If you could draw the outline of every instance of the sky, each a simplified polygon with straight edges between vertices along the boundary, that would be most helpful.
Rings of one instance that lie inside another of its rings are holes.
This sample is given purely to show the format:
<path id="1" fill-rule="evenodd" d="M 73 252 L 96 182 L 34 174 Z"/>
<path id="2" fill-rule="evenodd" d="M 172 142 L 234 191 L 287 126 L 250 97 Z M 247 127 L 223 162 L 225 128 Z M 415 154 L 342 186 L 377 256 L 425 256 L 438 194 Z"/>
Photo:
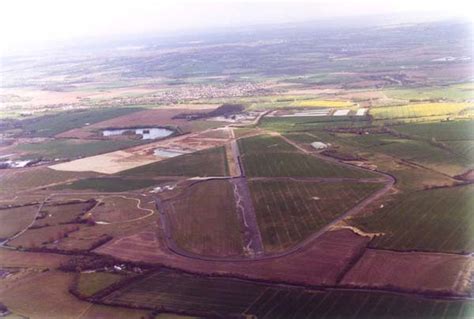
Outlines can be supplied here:
<path id="1" fill-rule="evenodd" d="M 42 46 L 55 42 L 90 37 L 100 38 L 109 36 L 141 34 L 145 33 L 168 34 L 178 31 L 189 31 L 253 25 L 299 22 L 332 18 L 354 17 L 368 15 L 383 15 L 397 13 L 422 13 L 426 16 L 439 17 L 447 17 L 464 16 L 472 20 L 472 16 L 467 16 L 473 11 L 472 0 L 351 0 L 254 0 L 250 1 L 236 0 L 120 0 L 0 0 L 0 54 L 13 50 Z"/>

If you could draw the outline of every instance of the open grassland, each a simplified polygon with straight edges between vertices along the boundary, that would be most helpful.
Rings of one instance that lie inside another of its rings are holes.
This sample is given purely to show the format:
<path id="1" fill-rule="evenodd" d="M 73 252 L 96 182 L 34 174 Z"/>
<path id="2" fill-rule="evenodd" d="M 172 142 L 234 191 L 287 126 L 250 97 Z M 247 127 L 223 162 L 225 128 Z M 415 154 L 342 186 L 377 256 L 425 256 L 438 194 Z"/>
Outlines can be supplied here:
<path id="1" fill-rule="evenodd" d="M 372 153 L 381 153 L 385 154 L 432 169 L 451 176 L 457 175 L 469 169 L 472 165 L 471 159 L 463 156 L 457 156 L 448 148 L 433 142 L 422 140 L 417 140 L 397 137 L 387 134 L 373 134 L 365 135 L 339 134 L 338 137 L 345 143 L 351 144 L 358 147 L 360 151 Z"/>
<path id="2" fill-rule="evenodd" d="M 73 232 L 69 233 L 67 237 L 63 238 L 58 241 L 46 244 L 46 248 L 65 250 L 71 251 L 78 250 L 90 250 L 106 242 L 113 237 L 127 236 L 142 231 L 147 230 L 156 231 L 156 214 L 150 214 L 145 217 L 126 221 L 107 224 L 96 224 L 92 226 L 80 226 L 79 229 Z"/>
<path id="3" fill-rule="evenodd" d="M 72 223 L 62 224 L 55 223 L 51 226 L 34 225 L 34 227 L 29 229 L 20 236 L 9 242 L 8 245 L 18 247 L 37 249 L 47 249 L 67 251 L 86 251 L 97 247 L 116 236 L 126 236 L 144 230 L 155 229 L 156 225 L 154 223 L 156 216 L 153 210 L 154 207 L 151 198 L 143 198 L 139 208 L 137 208 L 138 201 L 131 199 L 127 199 L 123 203 L 119 197 L 115 203 L 120 205 L 120 209 L 115 209 L 107 205 L 97 206 L 83 216 L 88 219 L 95 218 L 94 214 L 96 209 L 100 210 L 105 209 L 104 213 L 110 219 L 111 223 L 105 222 L 98 224 L 82 223 L 76 224 Z M 51 217 L 58 221 L 58 218 L 66 220 L 83 213 L 76 209 L 74 214 L 68 211 L 61 211 L 58 205 L 57 217 Z M 63 219 L 61 212 L 68 217 Z M 48 206 L 44 208 L 48 211 Z"/>
<path id="4" fill-rule="evenodd" d="M 39 205 L 29 205 L 25 206 L 11 208 L 4 208 L 0 209 L 0 240 L 5 239 L 14 235 L 29 225 L 33 221 L 39 207 Z"/>
<path id="5" fill-rule="evenodd" d="M 179 311 L 200 314 L 214 314 L 222 316 L 243 313 L 248 306 L 264 291 L 265 286 L 243 281 L 226 279 L 217 277 L 212 278 L 195 276 L 163 270 L 136 281 L 106 296 L 102 301 L 106 303 L 122 305 L 136 305 L 140 307 L 152 309 L 156 308 L 171 311 Z"/>
<path id="6" fill-rule="evenodd" d="M 439 116 L 453 116 L 458 114 L 464 110 L 474 106 L 474 103 L 428 103 L 412 104 L 401 106 L 379 107 L 370 109 L 370 114 L 376 119 L 404 119 Z"/>
<path id="7" fill-rule="evenodd" d="M 142 110 L 139 108 L 100 108 L 98 109 L 92 109 L 69 112 L 63 112 L 58 114 L 42 116 L 38 118 L 25 120 L 20 123 L 21 127 L 25 134 L 32 136 L 45 137 L 51 137 L 62 132 L 72 129 L 81 127 L 116 117 L 136 112 Z"/>
<path id="8" fill-rule="evenodd" d="M 137 309 L 132 309 L 121 307 L 115 307 L 107 306 L 96 304 L 90 304 L 90 306 L 83 314 L 80 318 L 81 319 L 140 319 L 147 318 L 147 316 L 150 316 L 150 311 Z M 188 318 L 174 317 L 169 317 L 159 315 L 155 319 L 186 319 Z"/>
<path id="9" fill-rule="evenodd" d="M 9 244 L 7 245 L 19 248 L 35 248 L 44 247 L 51 243 L 62 240 L 66 236 L 64 235 L 74 232 L 81 226 L 77 225 L 68 224 L 66 225 L 57 225 L 45 227 L 37 228 L 31 228 L 18 237 L 7 243 Z"/>
<path id="10" fill-rule="evenodd" d="M 225 147 L 217 147 L 188 154 L 181 155 L 177 157 L 172 158 L 142 166 L 121 172 L 120 175 L 125 176 L 147 177 L 160 176 L 223 176 L 228 175 L 228 170 Z"/>
<path id="11" fill-rule="evenodd" d="M 249 184 L 260 230 L 265 250 L 270 251 L 276 251 L 283 250 L 300 242 L 319 230 L 382 186 L 376 183 L 358 183 L 352 182 L 322 183 L 287 181 L 251 181 Z"/>
<path id="12" fill-rule="evenodd" d="M 134 197 L 116 196 L 110 196 L 99 199 L 99 203 L 89 212 L 94 220 L 108 223 L 123 222 L 140 218 L 142 218 L 154 212 L 152 209 L 150 212 L 149 208 L 144 208 L 140 205 L 142 200 Z"/>
<path id="13" fill-rule="evenodd" d="M 18 169 L 4 170 L 0 170 L 0 184 L 7 187 L 0 187 L 0 193 L 10 193 L 17 191 L 49 186 L 81 178 L 94 176 L 94 173 L 76 172 L 70 172 L 58 171 L 43 167 L 37 167 L 33 168 Z"/>
<path id="14" fill-rule="evenodd" d="M 196 253 L 206 255 L 225 256 L 242 254 L 243 250 L 243 239 L 240 230 L 240 225 L 237 215 L 232 186 L 228 181 L 220 181 L 216 180 L 197 184 L 188 189 L 186 193 L 170 203 L 171 213 L 169 217 L 171 222 L 173 236 L 178 245 L 187 250 Z"/>
<path id="15" fill-rule="evenodd" d="M 37 143 L 20 144 L 8 150 L 14 152 L 21 152 L 23 158 L 41 158 L 51 160 L 59 158 L 62 159 L 69 159 L 96 155 L 134 146 L 144 143 L 144 141 L 138 140 L 90 140 L 68 139 L 59 139 Z"/>
<path id="16" fill-rule="evenodd" d="M 45 205 L 42 208 L 37 219 L 35 221 L 32 227 L 41 227 L 65 224 L 70 223 L 79 222 L 84 214 L 92 208 L 95 204 L 95 200 L 91 200 L 87 201 L 61 202 L 52 202 Z"/>
<path id="17" fill-rule="evenodd" d="M 446 301 L 431 299 L 426 299 L 390 294 L 342 291 L 318 292 L 307 292 L 299 290 L 293 290 L 282 288 L 272 288 L 266 290 L 252 306 L 244 314 L 254 315 L 258 318 L 270 319 L 277 318 L 299 318 L 303 319 L 310 318 L 362 318 L 367 319 L 390 318 L 470 318 L 474 312 L 474 304 L 470 301 Z"/>
<path id="18" fill-rule="evenodd" d="M 79 300 L 70 294 L 68 290 L 73 280 L 74 274 L 54 271 L 49 271 L 36 274 L 33 274 L 19 282 L 15 282 L 0 288 L 0 299 L 12 312 L 27 318 L 38 319 L 49 318 L 53 319 L 68 318 L 79 318 L 83 312 L 87 310 L 90 304 Z"/>
<path id="19" fill-rule="evenodd" d="M 68 261 L 70 257 L 63 255 L 47 253 L 29 252 L 12 250 L 10 249 L 0 248 L 0 267 L 36 268 L 57 268 L 62 264 Z"/>
<path id="20" fill-rule="evenodd" d="M 79 273 L 77 281 L 77 292 L 81 295 L 86 297 L 90 297 L 109 286 L 118 282 L 125 277 L 122 275 L 112 273 L 100 272 L 93 272 L 91 273 Z"/>
<path id="21" fill-rule="evenodd" d="M 101 178 L 89 178 L 75 181 L 69 184 L 65 184 L 57 186 L 56 189 L 90 190 L 94 190 L 100 192 L 122 192 L 139 189 L 146 188 L 154 185 L 158 185 L 164 182 L 150 179 L 135 179 L 116 177 L 103 177 Z"/>
<path id="22" fill-rule="evenodd" d="M 394 126 L 395 130 L 403 134 L 407 134 L 416 137 L 427 139 L 435 139 L 439 141 L 474 140 L 474 120 L 452 120 L 454 121 L 437 122 L 415 123 L 411 123 Z"/>
<path id="23" fill-rule="evenodd" d="M 446 146 L 456 154 L 467 161 L 471 162 L 470 163 L 474 162 L 474 140 L 468 140 L 470 141 L 465 140 L 467 141 L 453 141 L 443 142 Z"/>
<path id="24" fill-rule="evenodd" d="M 375 175 L 371 173 L 328 162 L 310 155 L 301 153 L 290 144 L 278 137 L 266 136 L 259 136 L 239 140 L 239 147 L 241 151 L 245 172 L 247 176 L 256 177 L 290 177 L 351 177 L 355 178 L 374 177 Z"/>
<path id="25" fill-rule="evenodd" d="M 375 238 L 371 243 L 370 247 L 400 250 L 409 250 L 432 251 L 463 253 L 474 251 L 474 239 L 472 235 L 474 231 L 474 219 L 472 215 L 472 207 L 474 207 L 474 185 L 463 186 L 422 191 L 401 195 L 381 209 L 369 215 L 351 219 L 352 224 L 370 232 L 380 232 L 384 234 Z"/>

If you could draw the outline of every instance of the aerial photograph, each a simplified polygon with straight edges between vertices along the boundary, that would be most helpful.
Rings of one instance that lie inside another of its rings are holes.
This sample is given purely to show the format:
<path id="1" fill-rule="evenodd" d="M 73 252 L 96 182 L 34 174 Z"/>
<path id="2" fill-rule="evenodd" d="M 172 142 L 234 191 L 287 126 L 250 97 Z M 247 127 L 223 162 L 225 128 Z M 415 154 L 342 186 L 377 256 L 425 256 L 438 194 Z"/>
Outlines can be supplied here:
<path id="1" fill-rule="evenodd" d="M 431 319 L 474 318 L 474 7 L 466 0 L 439 1 L 315 0 L 102 0 L 7 0 L 0 2 L 0 319 L 189 319 L 193 318 L 280 319 Z"/>

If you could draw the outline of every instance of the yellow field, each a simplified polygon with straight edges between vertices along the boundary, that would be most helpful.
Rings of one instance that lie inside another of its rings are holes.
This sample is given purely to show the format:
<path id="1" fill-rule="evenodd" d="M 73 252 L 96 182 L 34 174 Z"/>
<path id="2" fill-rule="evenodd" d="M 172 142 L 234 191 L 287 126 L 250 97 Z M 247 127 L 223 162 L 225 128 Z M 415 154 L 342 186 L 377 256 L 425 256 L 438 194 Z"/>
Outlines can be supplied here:
<path id="1" fill-rule="evenodd" d="M 399 106 L 386 107 L 374 108 L 370 110 L 370 114 L 377 119 L 385 119 L 408 118 L 420 117 L 439 116 L 445 115 L 446 116 L 455 116 L 463 110 L 474 106 L 474 103 L 423 103 L 419 104 L 414 104 Z"/>
<path id="2" fill-rule="evenodd" d="M 297 101 L 293 102 L 290 106 L 299 107 L 326 107 L 330 108 L 347 107 L 351 107 L 355 104 L 347 101 L 343 101 L 321 100 L 304 100 L 302 101 Z"/>

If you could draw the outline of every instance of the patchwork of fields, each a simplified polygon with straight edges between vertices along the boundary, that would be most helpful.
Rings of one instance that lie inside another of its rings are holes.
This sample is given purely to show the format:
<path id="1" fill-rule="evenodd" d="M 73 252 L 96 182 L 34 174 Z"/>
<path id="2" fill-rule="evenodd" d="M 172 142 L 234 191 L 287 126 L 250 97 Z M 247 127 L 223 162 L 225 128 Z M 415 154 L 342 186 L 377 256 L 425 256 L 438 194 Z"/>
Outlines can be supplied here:
<path id="1" fill-rule="evenodd" d="M 298 318 L 329 318 L 354 316 L 354 318 L 411 317 L 444 317 L 469 318 L 474 310 L 474 304 L 469 301 L 455 301 L 428 299 L 392 294 L 344 291 L 319 291 L 296 288 L 273 287 L 262 284 L 216 277 L 200 277 L 169 271 L 160 271 L 137 281 L 108 295 L 101 300 L 107 304 L 128 306 L 133 305 L 150 309 L 160 309 L 205 315 L 226 316 L 243 314 L 260 318 L 287 318 L 291 316 Z"/>

